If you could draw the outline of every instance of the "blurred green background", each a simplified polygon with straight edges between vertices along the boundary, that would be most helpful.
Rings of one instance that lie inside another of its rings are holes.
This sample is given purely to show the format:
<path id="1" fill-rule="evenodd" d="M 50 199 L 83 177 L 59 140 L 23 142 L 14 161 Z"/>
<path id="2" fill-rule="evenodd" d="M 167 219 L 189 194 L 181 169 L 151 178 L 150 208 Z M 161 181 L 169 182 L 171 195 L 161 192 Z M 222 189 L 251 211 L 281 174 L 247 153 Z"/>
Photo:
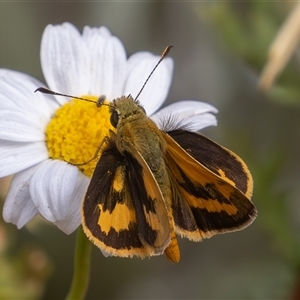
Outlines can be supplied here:
<path id="1" fill-rule="evenodd" d="M 163 256 L 142 260 L 136 259 L 104 258 L 98 249 L 93 246 L 92 269 L 87 299 L 298 299 L 297 293 L 299 289 L 300 195 L 299 177 L 300 173 L 300 109 L 300 70 L 299 53 L 294 55 L 274 87 L 267 95 L 259 92 L 257 85 L 259 75 L 266 61 L 268 48 L 295 3 L 287 1 L 267 2 L 202 2 L 156 2 L 77 2 L 22 1 L 22 2 L 0 2 L 0 67 L 12 69 L 27 73 L 43 81 L 39 58 L 40 39 L 45 26 L 50 23 L 57 24 L 67 21 L 75 24 L 81 31 L 84 25 L 95 26 L 106 26 L 123 41 L 129 54 L 144 50 L 150 51 L 159 55 L 167 44 L 175 45 L 170 54 L 175 63 L 174 77 L 167 102 L 185 99 L 199 99 L 210 103 L 219 109 L 218 127 L 203 130 L 206 135 L 240 155 L 248 165 L 254 177 L 254 191 L 253 200 L 259 211 L 258 219 L 248 228 L 239 232 L 217 236 L 199 243 L 180 240 L 182 258 L 179 264 L 172 264 Z M 67 237 L 55 227 L 40 220 L 35 220 L 21 230 L 10 224 L 6 224 L 0 217 L 0 299 L 63 299 L 69 289 L 72 277 L 75 234 Z M 0 198 L 4 201 L 8 181 L 1 181 Z"/>

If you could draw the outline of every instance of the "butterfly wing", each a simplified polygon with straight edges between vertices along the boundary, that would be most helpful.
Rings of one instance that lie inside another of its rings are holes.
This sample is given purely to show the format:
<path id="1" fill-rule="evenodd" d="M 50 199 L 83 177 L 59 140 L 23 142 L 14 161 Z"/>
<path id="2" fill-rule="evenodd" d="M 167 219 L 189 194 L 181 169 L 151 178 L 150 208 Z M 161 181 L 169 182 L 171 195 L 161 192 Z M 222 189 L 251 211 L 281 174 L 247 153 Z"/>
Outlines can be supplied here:
<path id="1" fill-rule="evenodd" d="M 256 216 L 256 210 L 250 199 L 253 184 L 251 175 L 248 169 L 242 160 L 232 152 L 199 134 L 182 130 L 177 130 L 162 134 L 167 142 L 166 161 L 169 170 L 173 197 L 171 207 L 175 225 L 175 229 L 177 233 L 192 240 L 198 241 L 204 238 L 208 238 L 216 234 L 221 233 L 238 230 L 243 228 L 252 223 Z"/>
<path id="2" fill-rule="evenodd" d="M 200 134 L 195 132 L 190 132 L 183 130 L 175 130 L 168 133 L 182 148 L 204 166 L 217 175 L 223 178 L 224 180 L 238 188 L 247 198 L 251 198 L 253 187 L 253 180 L 250 172 L 247 166 L 240 157 L 231 151 Z"/>
<path id="3" fill-rule="evenodd" d="M 108 256 L 116 256 L 129 257 L 136 256 L 143 257 L 161 254 L 170 242 L 170 234 L 169 221 L 160 190 L 149 168 L 139 153 L 129 154 L 130 153 L 121 154 L 118 150 L 113 140 L 110 140 L 107 147 L 103 152 L 93 174 L 91 181 L 86 193 L 82 209 L 82 222 L 84 231 L 91 241 L 102 250 L 103 253 Z"/>

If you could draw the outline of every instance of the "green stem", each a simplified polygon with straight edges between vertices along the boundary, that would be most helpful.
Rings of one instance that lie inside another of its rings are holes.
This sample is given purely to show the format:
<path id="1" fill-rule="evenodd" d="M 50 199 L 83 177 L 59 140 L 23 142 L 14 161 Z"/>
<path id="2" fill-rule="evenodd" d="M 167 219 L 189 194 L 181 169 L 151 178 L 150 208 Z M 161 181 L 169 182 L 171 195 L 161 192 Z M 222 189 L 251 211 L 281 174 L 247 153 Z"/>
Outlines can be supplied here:
<path id="1" fill-rule="evenodd" d="M 72 284 L 68 294 L 65 300 L 84 299 L 89 284 L 90 266 L 91 252 L 92 244 L 87 238 L 84 234 L 81 227 L 77 229 L 77 234 L 76 249 L 74 261 L 74 271 L 73 275 Z"/>

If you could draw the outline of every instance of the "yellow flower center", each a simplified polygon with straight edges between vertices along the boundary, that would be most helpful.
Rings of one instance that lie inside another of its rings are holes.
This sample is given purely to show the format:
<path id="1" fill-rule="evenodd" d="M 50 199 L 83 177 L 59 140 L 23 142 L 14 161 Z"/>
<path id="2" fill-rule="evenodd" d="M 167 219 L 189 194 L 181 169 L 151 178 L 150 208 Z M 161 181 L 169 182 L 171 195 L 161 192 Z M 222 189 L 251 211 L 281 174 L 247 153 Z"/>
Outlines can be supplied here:
<path id="1" fill-rule="evenodd" d="M 77 167 L 86 175 L 90 177 L 91 176 L 101 153 L 101 149 L 99 152 L 99 145 L 104 138 L 109 135 L 109 129 L 114 130 L 110 123 L 110 118 L 109 107 L 106 105 L 102 105 L 98 108 L 96 104 L 98 97 L 88 95 L 90 96 L 81 96 L 83 98 L 95 101 L 95 104 L 83 100 L 73 99 L 58 109 L 56 111 L 46 128 L 46 142 L 49 153 L 49 157 L 53 159 L 59 159 L 75 165 L 79 164 L 83 164 Z M 97 153 L 99 154 L 97 158 L 93 159 Z"/>

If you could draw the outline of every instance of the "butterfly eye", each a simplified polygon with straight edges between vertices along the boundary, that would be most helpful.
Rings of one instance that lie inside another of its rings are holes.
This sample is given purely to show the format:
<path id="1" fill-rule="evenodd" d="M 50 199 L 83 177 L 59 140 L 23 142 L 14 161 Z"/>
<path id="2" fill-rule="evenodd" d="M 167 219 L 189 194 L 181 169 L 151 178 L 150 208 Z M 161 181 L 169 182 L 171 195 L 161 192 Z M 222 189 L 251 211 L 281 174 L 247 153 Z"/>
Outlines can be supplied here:
<path id="1" fill-rule="evenodd" d="M 116 128 L 119 120 L 119 116 L 117 111 L 113 111 L 110 118 L 110 122 L 113 127 Z"/>

